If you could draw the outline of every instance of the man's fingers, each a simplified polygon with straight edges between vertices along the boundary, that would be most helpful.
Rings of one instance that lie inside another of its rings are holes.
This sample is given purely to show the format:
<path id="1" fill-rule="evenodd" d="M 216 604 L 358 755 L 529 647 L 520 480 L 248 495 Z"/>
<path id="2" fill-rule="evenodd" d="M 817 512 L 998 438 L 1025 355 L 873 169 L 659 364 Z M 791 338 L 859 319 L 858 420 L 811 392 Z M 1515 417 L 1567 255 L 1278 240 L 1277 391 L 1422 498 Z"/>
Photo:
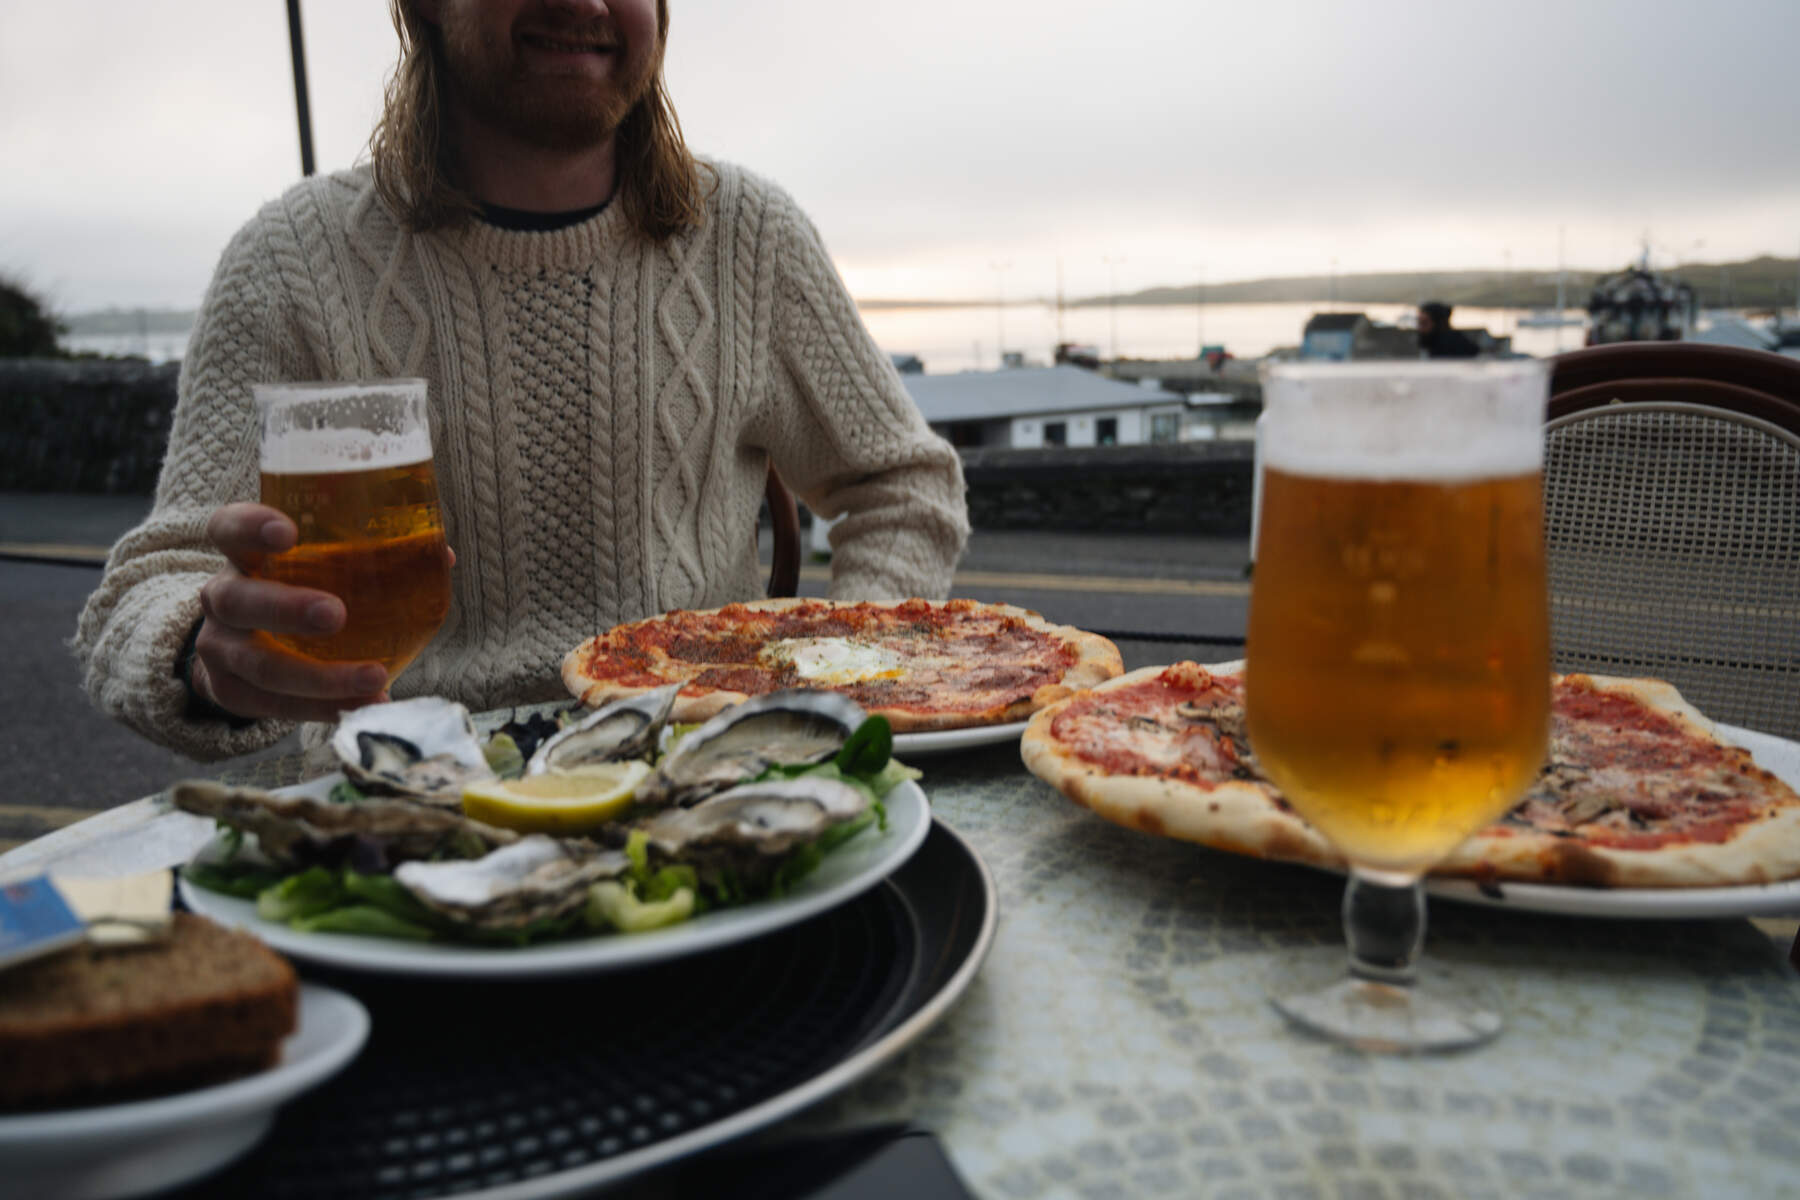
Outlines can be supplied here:
<path id="1" fill-rule="evenodd" d="M 352 707 L 372 700 L 387 684 L 386 670 L 378 663 L 323 663 L 288 652 L 241 631 L 213 627 L 205 624 L 196 642 L 196 663 L 204 665 L 208 682 L 221 706 L 237 711 L 227 699 L 233 686 L 240 683 L 258 692 L 304 700 L 338 701 L 338 707 Z M 277 715 L 272 713 L 246 713 L 242 715 Z"/>
<path id="2" fill-rule="evenodd" d="M 250 502 L 242 502 L 224 506 L 215 511 L 207 521 L 207 538 L 242 571 L 252 571 L 265 556 L 291 548 L 297 540 L 297 530 L 291 519 L 274 508 Z"/>
<path id="3" fill-rule="evenodd" d="M 370 695 L 331 700 L 310 699 L 270 692 L 234 676 L 215 677 L 197 661 L 195 665 L 196 689 L 221 708 L 242 717 L 335 722 L 343 711 L 374 702 L 378 696 Z"/>
<path id="4" fill-rule="evenodd" d="M 284 634 L 315 635 L 336 632 L 347 618 L 343 601 L 330 593 L 236 575 L 225 571 L 202 586 L 200 598 L 203 613 L 212 622 L 237 630 L 263 629 Z"/>

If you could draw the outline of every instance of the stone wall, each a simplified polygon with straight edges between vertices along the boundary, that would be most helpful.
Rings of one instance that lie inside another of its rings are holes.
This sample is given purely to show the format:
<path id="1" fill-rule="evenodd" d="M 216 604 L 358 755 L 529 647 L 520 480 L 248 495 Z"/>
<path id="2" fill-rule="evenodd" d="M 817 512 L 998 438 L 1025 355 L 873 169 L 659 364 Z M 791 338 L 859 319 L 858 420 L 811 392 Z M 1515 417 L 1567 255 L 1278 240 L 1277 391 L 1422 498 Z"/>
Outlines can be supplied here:
<path id="1" fill-rule="evenodd" d="M 179 364 L 152 364 L 139 360 L 115 359 L 70 360 L 0 359 L 0 490 L 128 494 L 148 494 L 154 490 L 175 401 Z"/>
<path id="2" fill-rule="evenodd" d="M 1139 531 L 1235 536 L 1249 533 L 1252 450 L 1247 442 L 1029 449 L 975 448 L 962 451 L 972 524 L 977 528 Z M 0 360 L 0 490 L 148 494 L 154 489 L 174 404 L 178 364 L 153 365 L 135 360 Z"/>
<path id="3" fill-rule="evenodd" d="M 1197 442 L 1122 446 L 1027 449 L 976 448 L 962 451 L 971 523 L 975 528 L 1075 530 L 1245 536 L 1250 527 L 1253 451 L 1249 442 Z"/>

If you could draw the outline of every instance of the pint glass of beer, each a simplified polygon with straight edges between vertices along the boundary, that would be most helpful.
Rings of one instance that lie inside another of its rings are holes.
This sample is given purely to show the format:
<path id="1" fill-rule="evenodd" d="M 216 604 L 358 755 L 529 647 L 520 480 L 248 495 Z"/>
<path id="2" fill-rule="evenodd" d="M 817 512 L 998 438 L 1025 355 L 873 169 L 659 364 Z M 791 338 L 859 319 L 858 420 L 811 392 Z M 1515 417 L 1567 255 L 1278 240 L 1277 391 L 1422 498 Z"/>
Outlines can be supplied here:
<path id="1" fill-rule="evenodd" d="M 419 654 L 447 617 L 450 598 L 449 564 L 432 462 L 425 380 L 402 379 L 364 382 L 262 384 L 253 388 L 261 419 L 261 502 L 290 516 L 298 527 L 298 541 L 289 551 L 267 557 L 255 572 L 258 577 L 333 593 L 344 601 L 348 617 L 341 631 L 326 636 L 262 635 L 286 651 L 323 661 L 376 661 L 387 667 L 389 682 Z"/>
<path id="2" fill-rule="evenodd" d="M 1351 970 L 1321 987 L 1278 992 L 1274 1002 L 1288 1017 L 1318 1032 L 1375 1049 L 1443 1048 L 1483 1041 L 1501 1027 L 1491 1002 L 1446 994 L 1416 980 L 1415 964 L 1425 925 L 1421 875 L 1473 833 L 1508 811 L 1540 771 L 1548 737 L 1550 664 L 1541 474 L 1547 368 L 1533 359 L 1477 363 L 1274 364 L 1264 371 L 1263 491 L 1247 642 L 1246 713 L 1252 752 L 1290 803 L 1343 853 L 1352 871 L 1344 906 Z"/>

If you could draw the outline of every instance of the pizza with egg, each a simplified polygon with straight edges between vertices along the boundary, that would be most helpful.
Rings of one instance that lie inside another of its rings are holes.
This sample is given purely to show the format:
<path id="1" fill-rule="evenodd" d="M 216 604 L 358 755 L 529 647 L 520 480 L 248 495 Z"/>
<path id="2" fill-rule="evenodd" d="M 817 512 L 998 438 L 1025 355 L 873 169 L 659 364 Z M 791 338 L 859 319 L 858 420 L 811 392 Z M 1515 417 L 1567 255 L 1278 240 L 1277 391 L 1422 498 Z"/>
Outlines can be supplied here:
<path id="1" fill-rule="evenodd" d="M 799 686 L 847 694 L 872 715 L 884 715 L 896 733 L 978 727 L 1020 721 L 1047 705 L 1121 673 L 1119 650 L 1107 638 L 1050 622 L 1022 607 L 964 599 L 850 603 L 785 597 L 695 612 L 679 610 L 623 625 L 585 641 L 565 657 L 561 675 L 570 692 L 591 708 L 675 682 L 683 683 L 671 720 L 697 722 L 750 697 Z"/>

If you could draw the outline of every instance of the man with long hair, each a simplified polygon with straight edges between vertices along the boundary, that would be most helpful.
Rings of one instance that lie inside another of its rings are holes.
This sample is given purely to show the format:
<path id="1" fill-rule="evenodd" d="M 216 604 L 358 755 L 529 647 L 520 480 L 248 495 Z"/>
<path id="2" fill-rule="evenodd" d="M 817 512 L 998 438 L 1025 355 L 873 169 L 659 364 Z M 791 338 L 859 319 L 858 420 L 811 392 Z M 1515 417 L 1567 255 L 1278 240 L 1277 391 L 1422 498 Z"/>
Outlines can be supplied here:
<path id="1" fill-rule="evenodd" d="M 227 246 L 183 362 L 175 420 L 152 515 L 118 544 L 74 640 L 96 704 L 152 738 L 198 758 L 220 758 L 268 745 L 299 720 L 323 720 L 381 694 L 386 678 L 378 664 L 317 664 L 267 651 L 257 632 L 327 633 L 345 622 L 338 597 L 249 577 L 259 559 L 295 543 L 294 523 L 259 503 L 254 382 L 421 376 L 429 382 L 435 465 L 456 566 L 451 618 L 395 686 L 401 694 L 448 694 L 479 708 L 558 697 L 561 656 L 610 625 L 675 608 L 705 608 L 761 594 L 753 533 L 769 463 L 814 511 L 834 517 L 833 597 L 943 596 L 967 533 L 959 460 L 928 428 L 865 329 L 814 228 L 783 190 L 743 169 L 689 153 L 662 80 L 668 0 L 391 0 L 402 51 L 365 167 L 304 181 L 264 208 Z"/>

